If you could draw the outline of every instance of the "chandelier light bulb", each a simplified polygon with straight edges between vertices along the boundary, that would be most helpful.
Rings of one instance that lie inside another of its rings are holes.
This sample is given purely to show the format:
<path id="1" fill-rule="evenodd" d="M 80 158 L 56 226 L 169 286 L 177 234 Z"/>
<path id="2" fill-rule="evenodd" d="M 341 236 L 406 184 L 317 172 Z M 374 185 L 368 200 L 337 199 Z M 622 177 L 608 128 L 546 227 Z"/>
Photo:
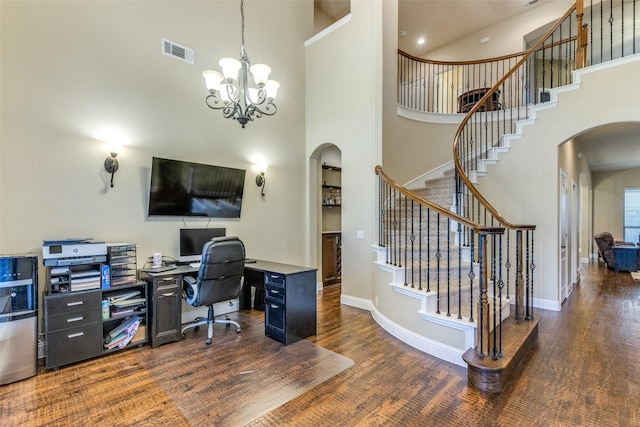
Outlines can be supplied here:
<path id="1" fill-rule="evenodd" d="M 271 73 L 271 69 L 268 65 L 262 64 L 255 64 L 250 67 L 250 72 L 252 73 L 255 82 L 258 87 L 262 87 L 268 80 L 269 74 Z"/>
<path id="2" fill-rule="evenodd" d="M 273 80 L 270 80 L 266 82 L 265 87 L 266 95 L 268 100 L 273 100 L 276 98 L 277 92 L 280 86 L 280 85 L 277 81 Z"/>
<path id="3" fill-rule="evenodd" d="M 220 59 L 219 64 L 222 69 L 223 75 L 224 75 L 224 79 L 230 83 L 234 82 L 237 79 L 238 73 L 241 67 L 241 63 L 236 59 L 227 57 Z"/>
<path id="4" fill-rule="evenodd" d="M 221 73 L 213 70 L 207 70 L 202 73 L 205 79 L 207 88 L 210 92 L 218 90 L 222 81 L 223 81 L 224 77 Z"/>

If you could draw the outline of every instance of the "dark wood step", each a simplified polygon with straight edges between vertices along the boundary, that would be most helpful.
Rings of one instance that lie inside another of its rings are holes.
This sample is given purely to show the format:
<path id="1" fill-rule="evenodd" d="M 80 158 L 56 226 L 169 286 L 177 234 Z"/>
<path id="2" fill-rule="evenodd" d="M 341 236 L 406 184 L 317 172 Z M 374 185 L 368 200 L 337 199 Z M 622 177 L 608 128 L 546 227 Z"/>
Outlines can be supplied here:
<path id="1" fill-rule="evenodd" d="M 489 356 L 479 357 L 475 348 L 468 349 L 463 355 L 463 360 L 468 364 L 467 377 L 469 386 L 482 391 L 497 393 L 501 392 L 509 381 L 516 377 L 520 372 L 518 368 L 537 340 L 538 332 L 539 314 L 532 320 L 516 320 L 512 317 L 507 318 L 503 323 L 503 357 L 494 360 Z"/>

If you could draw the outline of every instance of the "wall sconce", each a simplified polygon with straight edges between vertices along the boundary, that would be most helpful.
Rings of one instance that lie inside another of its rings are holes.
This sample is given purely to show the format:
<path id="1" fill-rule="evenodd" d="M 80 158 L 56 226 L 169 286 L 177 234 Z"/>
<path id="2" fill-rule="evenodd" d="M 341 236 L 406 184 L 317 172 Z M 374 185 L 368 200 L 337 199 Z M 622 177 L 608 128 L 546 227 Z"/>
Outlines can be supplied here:
<path id="1" fill-rule="evenodd" d="M 104 163 L 104 167 L 107 172 L 111 174 L 110 187 L 114 187 L 113 181 L 115 172 L 119 169 L 119 163 L 116 157 L 118 153 L 112 149 L 110 153 L 110 156 L 105 159 Z"/>
<path id="2" fill-rule="evenodd" d="M 262 165 L 260 166 L 259 167 L 259 173 L 256 177 L 256 183 L 258 187 L 261 187 L 261 197 L 265 197 L 264 189 L 266 184 L 266 181 L 265 174 L 267 166 L 266 165 Z"/>

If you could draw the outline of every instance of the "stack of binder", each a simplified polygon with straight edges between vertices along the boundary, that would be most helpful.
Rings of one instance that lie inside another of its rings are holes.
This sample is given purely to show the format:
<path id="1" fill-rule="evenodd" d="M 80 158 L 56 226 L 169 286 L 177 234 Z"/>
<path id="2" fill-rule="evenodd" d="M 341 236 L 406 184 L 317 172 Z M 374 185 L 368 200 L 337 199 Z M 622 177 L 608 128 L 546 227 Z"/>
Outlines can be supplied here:
<path id="1" fill-rule="evenodd" d="M 131 314 L 144 308 L 147 300 L 141 294 L 140 290 L 133 289 L 131 290 L 124 290 L 120 292 L 114 292 L 109 294 L 108 297 L 111 317 L 127 314 Z"/>

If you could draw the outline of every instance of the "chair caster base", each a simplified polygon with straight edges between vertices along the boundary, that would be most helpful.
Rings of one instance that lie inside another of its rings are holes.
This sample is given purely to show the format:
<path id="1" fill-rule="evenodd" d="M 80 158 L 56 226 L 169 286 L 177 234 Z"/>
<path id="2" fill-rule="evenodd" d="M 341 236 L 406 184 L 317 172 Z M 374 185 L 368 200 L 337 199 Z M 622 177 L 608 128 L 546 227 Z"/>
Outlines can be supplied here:
<path id="1" fill-rule="evenodd" d="M 211 345 L 212 341 L 212 339 L 207 338 L 205 341 L 206 345 Z"/>

